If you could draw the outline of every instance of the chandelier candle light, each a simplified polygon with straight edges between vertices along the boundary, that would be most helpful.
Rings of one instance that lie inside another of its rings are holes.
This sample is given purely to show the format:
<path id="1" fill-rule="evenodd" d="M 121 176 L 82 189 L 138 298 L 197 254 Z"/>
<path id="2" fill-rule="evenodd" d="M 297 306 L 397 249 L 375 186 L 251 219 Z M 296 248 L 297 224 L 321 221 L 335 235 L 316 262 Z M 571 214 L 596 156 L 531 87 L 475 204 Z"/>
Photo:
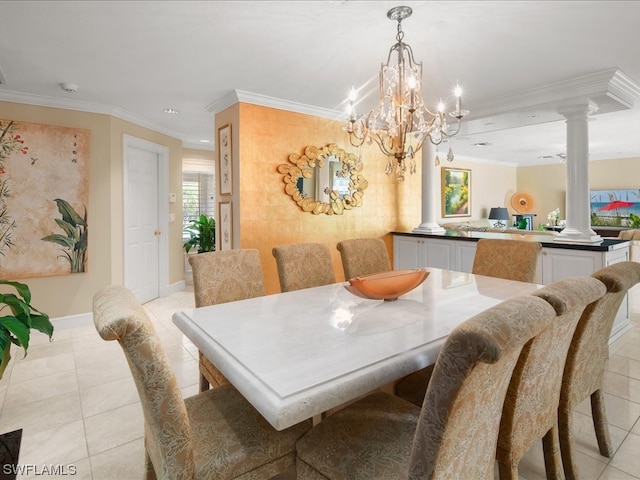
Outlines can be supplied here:
<path id="1" fill-rule="evenodd" d="M 416 172 L 415 155 L 421 148 L 427 138 L 436 146 L 459 132 L 462 119 L 470 113 L 462 108 L 462 89 L 458 85 L 455 90 L 456 103 L 455 108 L 449 115 L 457 120 L 457 127 L 452 131 L 447 123 L 444 103 L 440 101 L 436 112 L 432 112 L 424 105 L 421 91 L 422 83 L 422 65 L 414 60 L 411 47 L 402 41 L 404 36 L 400 22 L 412 15 L 412 8 L 405 6 L 397 6 L 388 11 L 387 17 L 398 22 L 397 27 L 396 43 L 390 49 L 386 64 L 382 64 L 379 77 L 380 81 L 380 101 L 378 109 L 365 114 L 356 114 L 355 110 L 356 90 L 352 88 L 348 103 L 349 120 L 344 129 L 349 134 L 351 145 L 359 148 L 365 141 L 369 143 L 373 140 L 389 159 L 385 170 L 386 174 L 396 173 L 398 181 L 403 181 L 408 166 L 410 174 Z M 448 161 L 453 161 L 453 155 L 450 147 L 447 157 Z"/>

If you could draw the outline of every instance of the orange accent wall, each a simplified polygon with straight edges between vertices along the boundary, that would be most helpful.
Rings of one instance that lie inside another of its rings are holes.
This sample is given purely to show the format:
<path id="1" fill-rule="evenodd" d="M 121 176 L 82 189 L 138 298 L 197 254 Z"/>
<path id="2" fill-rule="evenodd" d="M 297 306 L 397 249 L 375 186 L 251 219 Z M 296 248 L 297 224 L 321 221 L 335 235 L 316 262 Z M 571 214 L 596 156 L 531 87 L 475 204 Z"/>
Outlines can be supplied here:
<path id="1" fill-rule="evenodd" d="M 343 122 L 251 104 L 239 103 L 216 115 L 216 128 L 231 121 L 233 130 L 234 186 L 233 198 L 234 248 L 255 248 L 259 250 L 268 294 L 280 291 L 275 261 L 270 251 L 275 246 L 289 243 L 314 242 L 326 244 L 330 249 L 337 281 L 345 279 L 336 243 L 343 239 L 363 237 L 378 237 L 384 239 L 392 257 L 392 239 L 388 232 L 399 229 L 411 229 L 420 224 L 421 197 L 420 172 L 408 178 L 404 183 L 398 184 L 394 176 L 384 175 L 384 169 L 387 159 L 374 144 L 362 147 L 361 154 L 364 164 L 363 174 L 368 181 L 368 187 L 365 191 L 362 206 L 346 212 L 342 215 L 315 215 L 303 212 L 285 192 L 281 174 L 277 172 L 277 165 L 287 162 L 288 156 L 293 153 L 302 154 L 305 147 L 312 145 L 320 147 L 333 142 L 348 151 L 357 152 L 356 148 L 350 146 L 346 133 L 342 130 Z M 225 201 L 231 198 L 220 197 L 217 201 Z"/>

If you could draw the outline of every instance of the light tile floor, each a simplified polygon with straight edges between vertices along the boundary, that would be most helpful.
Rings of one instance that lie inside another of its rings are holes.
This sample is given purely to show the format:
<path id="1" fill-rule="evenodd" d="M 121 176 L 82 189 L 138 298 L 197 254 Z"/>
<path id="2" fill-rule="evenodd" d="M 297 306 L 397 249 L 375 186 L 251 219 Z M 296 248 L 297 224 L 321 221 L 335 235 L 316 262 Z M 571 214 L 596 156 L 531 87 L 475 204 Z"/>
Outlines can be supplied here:
<path id="1" fill-rule="evenodd" d="M 31 469 L 17 478 L 62 478 L 41 473 L 49 466 L 65 466 L 67 474 L 73 470 L 77 473 L 66 478 L 127 480 L 141 479 L 143 472 L 143 421 L 141 407 L 131 375 L 120 347 L 114 342 L 103 342 L 92 325 L 55 331 L 53 343 L 39 333 L 33 334 L 28 357 L 22 358 L 18 351 L 13 352 L 13 359 L 0 383 L 0 433 L 23 428 L 20 464 Z M 615 454 L 610 460 L 598 454 L 588 401 L 578 407 L 575 414 L 577 444 L 580 468 L 585 480 L 613 480 L 640 479 L 640 285 L 629 293 L 633 328 L 611 346 L 611 359 L 607 362 L 605 387 L 608 417 Z M 184 395 L 189 396 L 198 392 L 197 350 L 172 323 L 171 316 L 176 311 L 193 306 L 193 292 L 189 286 L 183 292 L 152 301 L 145 306 L 162 341 Z M 528 480 L 545 479 L 541 444 L 537 444 L 520 463 L 520 478 Z"/>

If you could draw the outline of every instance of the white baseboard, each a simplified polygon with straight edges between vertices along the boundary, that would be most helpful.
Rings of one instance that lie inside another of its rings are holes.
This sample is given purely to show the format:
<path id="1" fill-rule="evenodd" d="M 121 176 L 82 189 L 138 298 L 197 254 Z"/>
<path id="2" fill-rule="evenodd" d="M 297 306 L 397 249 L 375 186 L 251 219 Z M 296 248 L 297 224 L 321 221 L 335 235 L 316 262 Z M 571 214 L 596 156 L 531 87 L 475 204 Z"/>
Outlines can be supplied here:
<path id="1" fill-rule="evenodd" d="M 57 331 L 64 330 L 72 328 L 83 327 L 93 325 L 93 314 L 91 312 L 79 314 L 49 319 L 54 327 L 54 333 L 57 329 Z"/>
<path id="2" fill-rule="evenodd" d="M 50 320 L 56 331 L 64 330 L 72 328 L 83 327 L 93 325 L 93 315 L 91 311 L 86 313 L 71 315 L 62 317 L 52 318 Z M 160 296 L 164 297 L 183 291 L 186 285 L 184 279 L 171 285 L 168 285 L 161 289 Z"/>
<path id="3" fill-rule="evenodd" d="M 171 285 L 167 285 L 161 288 L 159 293 L 161 297 L 168 296 L 182 291 L 185 289 L 186 285 L 184 280 L 181 280 Z"/>

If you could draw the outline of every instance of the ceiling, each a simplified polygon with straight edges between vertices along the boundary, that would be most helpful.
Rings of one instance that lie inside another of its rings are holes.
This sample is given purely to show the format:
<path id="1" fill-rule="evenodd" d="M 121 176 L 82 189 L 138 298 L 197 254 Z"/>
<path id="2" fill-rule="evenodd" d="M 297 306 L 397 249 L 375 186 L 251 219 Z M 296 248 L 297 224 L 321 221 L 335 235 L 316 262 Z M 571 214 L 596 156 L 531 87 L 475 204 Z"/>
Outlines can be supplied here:
<path id="1" fill-rule="evenodd" d="M 214 138 L 213 110 L 236 89 L 262 98 L 321 109 L 329 116 L 341 117 L 349 89 L 354 85 L 367 94 L 357 108 L 361 111 L 374 107 L 377 94 L 378 69 L 395 40 L 396 24 L 386 18 L 387 10 L 402 3 L 413 8 L 413 15 L 403 22 L 404 40 L 412 46 L 416 59 L 422 62 L 425 100 L 431 105 L 448 96 L 457 82 L 464 88 L 464 103 L 474 119 L 474 105 L 490 105 L 492 100 L 617 67 L 633 81 L 640 81 L 639 30 L 640 2 L 626 1 L 329 1 L 145 1 L 0 1 L 0 99 L 107 113 L 131 120 L 181 139 L 186 147 L 211 149 Z M 560 162 L 565 149 L 565 122 L 557 121 L 510 129 L 517 123 L 506 123 L 497 131 L 462 135 L 452 143 L 456 156 L 527 165 Z M 593 115 L 589 131 L 591 160 L 640 156 L 640 106 L 618 112 Z M 76 92 L 65 92 L 59 87 L 63 81 L 79 85 Z M 164 108 L 180 110 L 175 114 L 163 113 Z"/>

